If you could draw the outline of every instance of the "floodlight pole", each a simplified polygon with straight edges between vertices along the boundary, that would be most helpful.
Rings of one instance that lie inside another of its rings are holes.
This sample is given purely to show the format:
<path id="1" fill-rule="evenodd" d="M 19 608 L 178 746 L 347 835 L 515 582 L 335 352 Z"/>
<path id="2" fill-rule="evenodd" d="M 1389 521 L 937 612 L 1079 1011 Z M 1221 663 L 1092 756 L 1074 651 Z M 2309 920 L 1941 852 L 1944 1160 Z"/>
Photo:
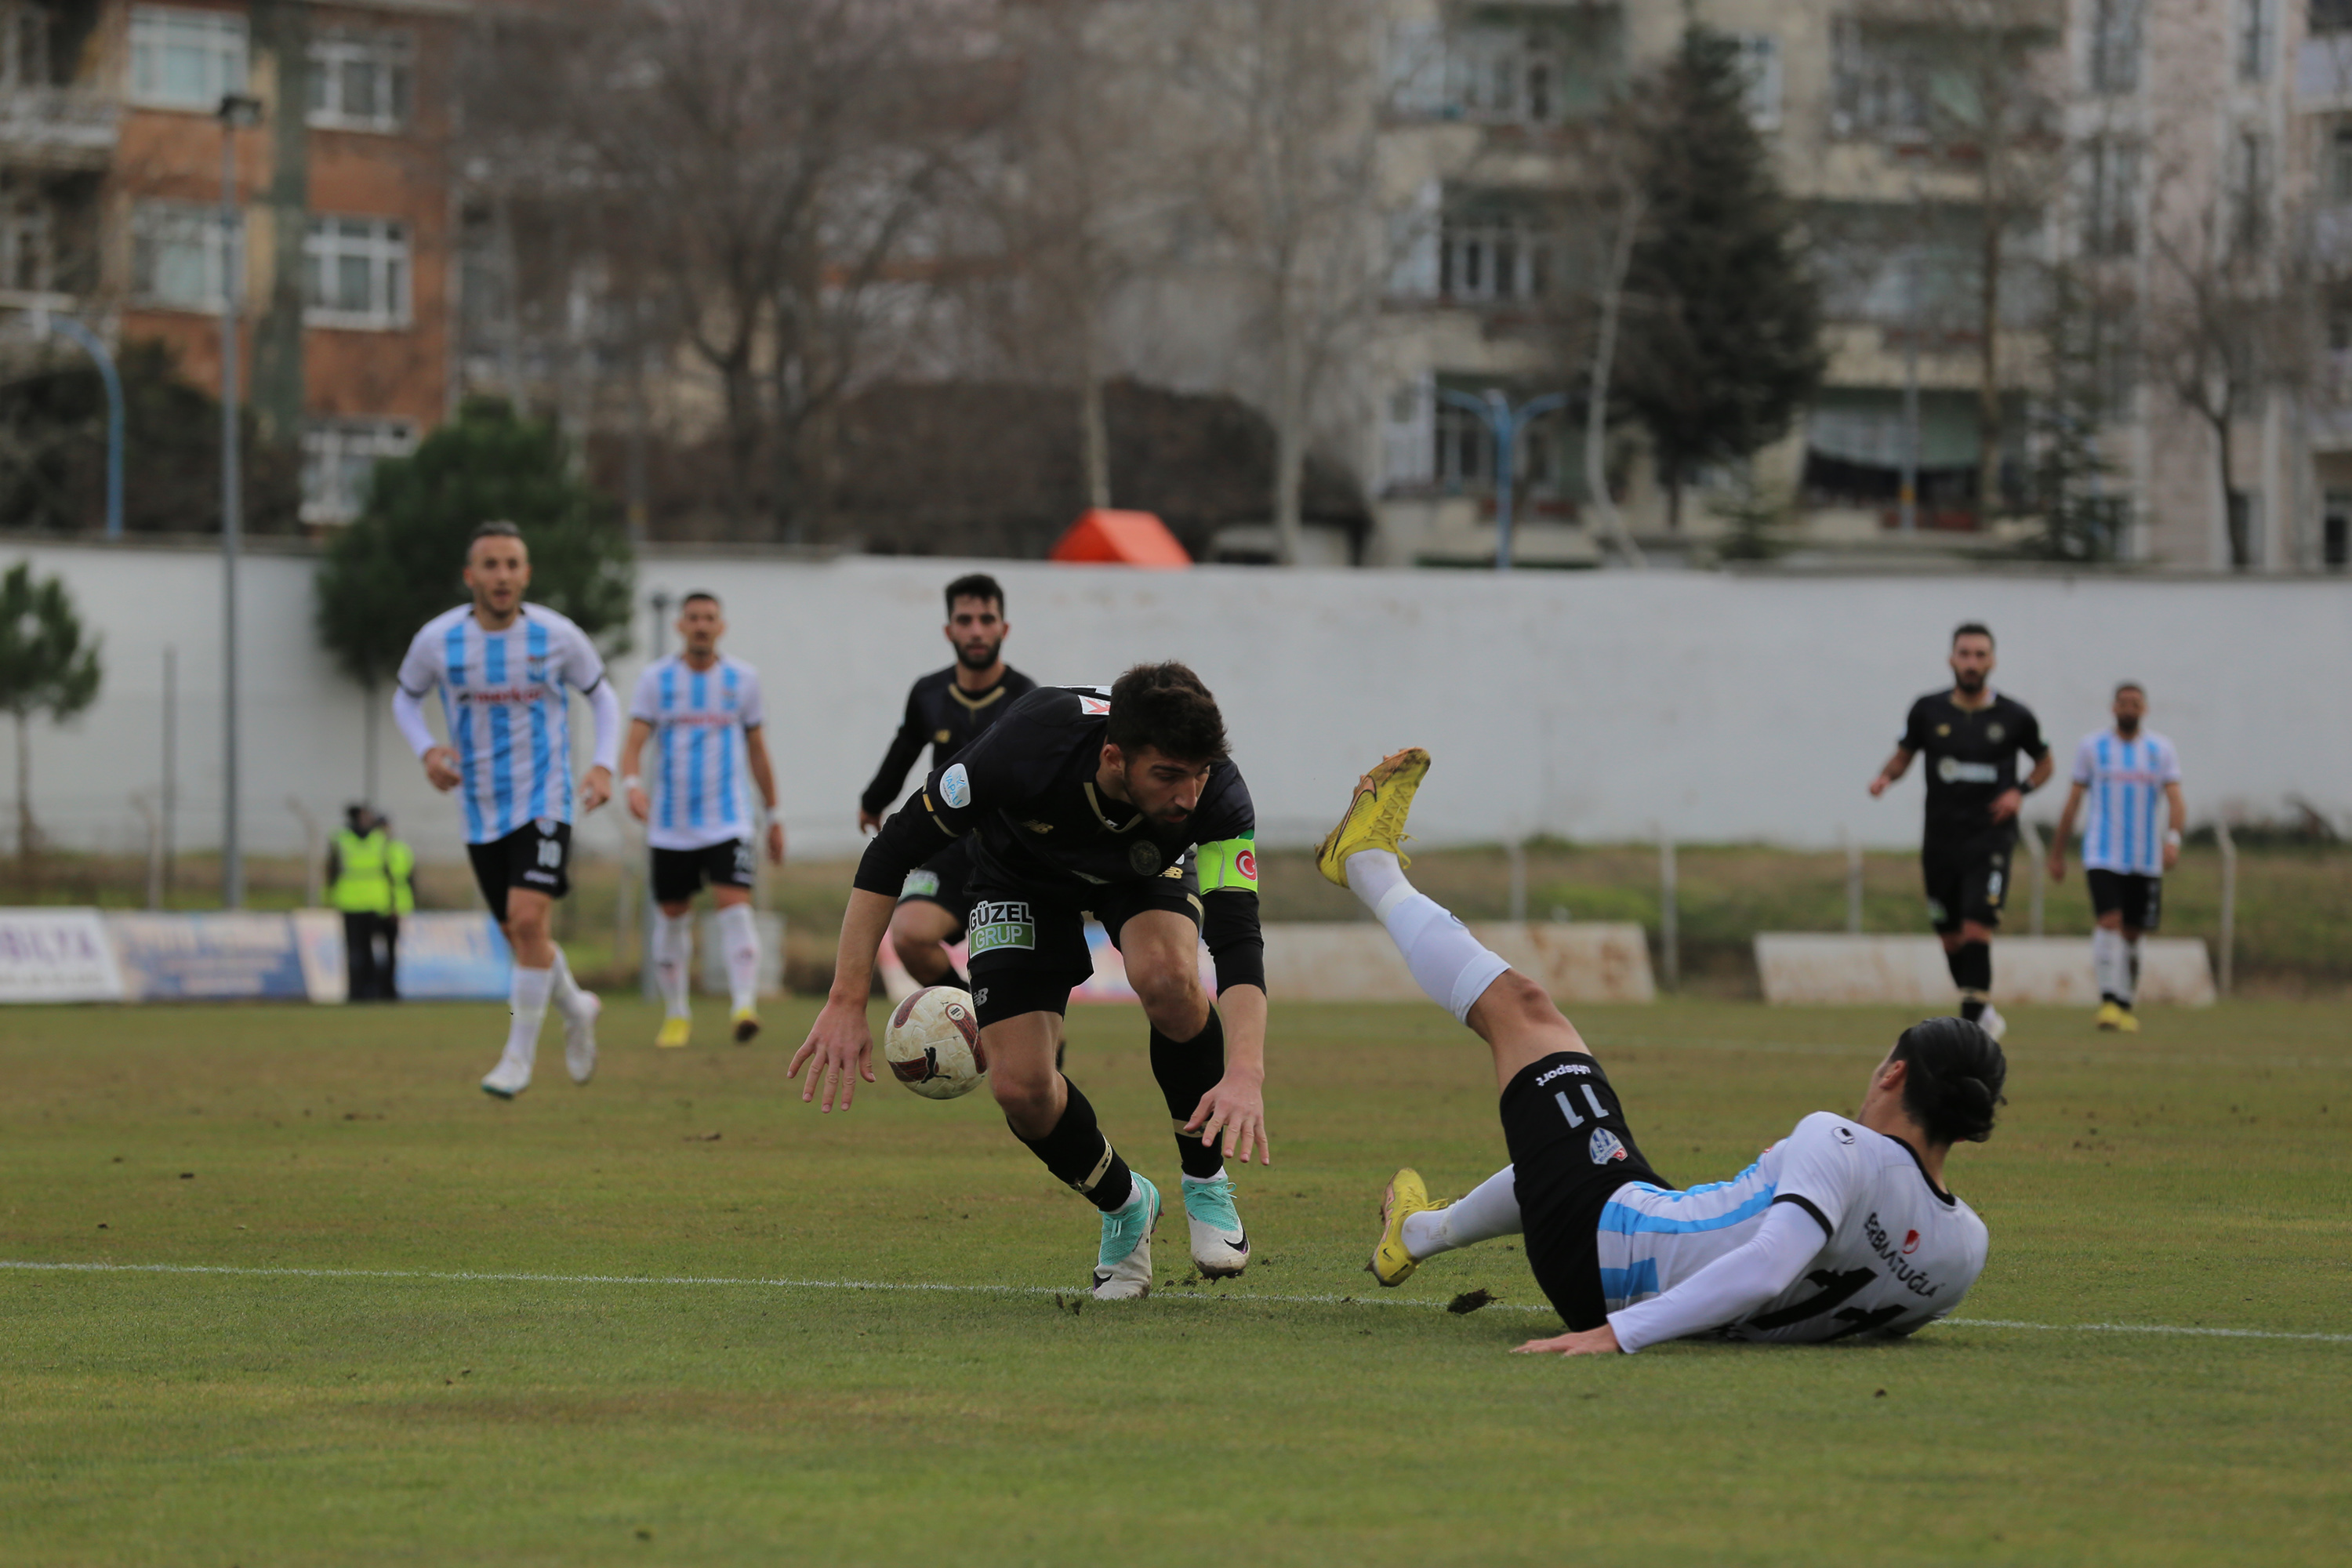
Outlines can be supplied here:
<path id="1" fill-rule="evenodd" d="M 216 114 L 222 129 L 221 237 L 222 255 L 221 489 L 224 586 L 223 780 L 224 784 L 223 908 L 233 910 L 243 906 L 245 888 L 240 834 L 238 686 L 237 569 L 241 537 L 241 478 L 239 470 L 239 409 L 238 330 L 243 279 L 240 212 L 236 200 L 236 132 L 258 122 L 262 104 L 249 95 L 232 93 L 222 97 Z"/>
<path id="2" fill-rule="evenodd" d="M 1535 420 L 1567 405 L 1565 393 L 1547 394 L 1528 401 L 1515 411 L 1502 390 L 1490 388 L 1480 396 L 1440 387 L 1438 397 L 1477 416 L 1492 436 L 1496 452 L 1494 466 L 1497 527 L 1496 572 L 1507 573 L 1512 569 L 1514 508 L 1514 458 L 1517 435 Z"/>

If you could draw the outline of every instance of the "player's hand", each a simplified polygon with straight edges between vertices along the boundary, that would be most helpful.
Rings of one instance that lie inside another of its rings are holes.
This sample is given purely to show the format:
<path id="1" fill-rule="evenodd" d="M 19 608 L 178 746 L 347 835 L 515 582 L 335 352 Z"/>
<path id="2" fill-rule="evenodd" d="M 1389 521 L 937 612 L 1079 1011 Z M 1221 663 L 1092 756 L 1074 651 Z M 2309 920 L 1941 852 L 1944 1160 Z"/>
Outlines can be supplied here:
<path id="1" fill-rule="evenodd" d="M 456 751 L 446 746 L 435 746 L 427 750 L 421 758 L 429 783 L 437 790 L 445 793 L 454 789 L 462 782 L 462 775 L 457 766 Z"/>
<path id="2" fill-rule="evenodd" d="M 2063 881 L 2064 876 L 2066 860 L 2059 847 L 2054 844 L 2046 859 L 2047 873 L 2052 882 Z"/>
<path id="3" fill-rule="evenodd" d="M 1874 799 L 1883 795 L 1891 782 L 1883 771 L 1872 780 L 1868 787 L 1868 793 Z"/>
<path id="4" fill-rule="evenodd" d="M 2176 867 L 2180 854 L 2180 847 L 2178 842 L 2168 841 L 2163 846 L 2161 864 L 2164 869 L 2168 872 Z"/>
<path id="5" fill-rule="evenodd" d="M 780 866 L 784 863 L 786 853 L 786 841 L 783 825 L 779 821 L 771 821 L 766 833 L 766 851 L 770 864 Z"/>
<path id="6" fill-rule="evenodd" d="M 2004 823 L 2015 818 L 2021 808 L 2023 795 L 2017 789 L 2011 788 L 1996 796 L 1990 807 L 1990 818 L 1995 824 Z"/>
<path id="7" fill-rule="evenodd" d="M 1598 1329 L 1566 1333 L 1548 1339 L 1531 1340 L 1521 1344 L 1512 1353 L 1532 1354 L 1548 1353 L 1569 1355 L 1619 1353 L 1622 1348 L 1611 1325 L 1605 1323 Z"/>
<path id="8" fill-rule="evenodd" d="M 626 791 L 625 805 L 630 816 L 640 822 L 649 822 L 650 813 L 649 795 L 642 786 L 635 786 Z"/>
<path id="9" fill-rule="evenodd" d="M 1260 1164 L 1271 1164 L 1271 1148 L 1265 1127 L 1261 1082 L 1229 1074 L 1204 1096 L 1182 1131 L 1201 1138 L 1204 1144 L 1215 1146 L 1223 1136 L 1222 1157 L 1247 1163 L 1254 1147 L 1258 1151 Z"/>
<path id="10" fill-rule="evenodd" d="M 881 816 L 866 810 L 861 806 L 857 815 L 858 827 L 862 833 L 877 833 L 882 822 Z"/>
<path id="11" fill-rule="evenodd" d="M 583 780 L 580 788 L 580 812 L 584 816 L 594 811 L 612 798 L 613 782 L 610 770 L 601 765 L 591 767 Z"/>
<path id="12" fill-rule="evenodd" d="M 815 1098 L 822 1081 L 824 1093 L 821 1110 L 828 1115 L 836 1104 L 845 1111 L 854 1100 L 856 1080 L 876 1081 L 871 1058 L 871 1036 L 863 1002 L 852 1003 L 828 1000 L 805 1040 L 788 1065 L 788 1078 L 799 1079 L 805 1065 L 810 1070 L 802 1096 L 804 1104 Z"/>

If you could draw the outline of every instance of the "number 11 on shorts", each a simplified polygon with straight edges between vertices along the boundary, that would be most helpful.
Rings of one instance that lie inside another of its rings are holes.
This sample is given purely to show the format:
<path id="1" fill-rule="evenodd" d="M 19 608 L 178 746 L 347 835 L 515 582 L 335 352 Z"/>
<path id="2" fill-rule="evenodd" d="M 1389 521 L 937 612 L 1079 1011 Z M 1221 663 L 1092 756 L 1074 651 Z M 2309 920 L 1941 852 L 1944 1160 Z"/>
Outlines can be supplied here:
<path id="1" fill-rule="evenodd" d="M 1585 1124 L 1585 1118 L 1580 1116 L 1571 1104 L 1565 1091 L 1556 1091 L 1555 1100 L 1571 1129 L 1580 1128 Z M 1605 1119 L 1609 1113 L 1598 1100 L 1591 1083 L 1579 1085 L 1591 1110 L 1593 1120 Z"/>

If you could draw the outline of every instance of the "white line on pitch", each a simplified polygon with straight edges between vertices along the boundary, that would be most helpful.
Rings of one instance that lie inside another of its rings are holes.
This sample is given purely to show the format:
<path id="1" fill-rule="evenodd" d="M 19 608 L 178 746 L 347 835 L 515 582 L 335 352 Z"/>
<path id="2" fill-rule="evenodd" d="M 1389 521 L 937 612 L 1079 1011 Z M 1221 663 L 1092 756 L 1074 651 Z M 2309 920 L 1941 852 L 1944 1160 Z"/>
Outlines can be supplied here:
<path id="1" fill-rule="evenodd" d="M 0 1269 L 36 1272 L 140 1273 L 240 1277 L 584 1285 L 720 1286 L 814 1290 L 1012 1295 L 1077 1295 L 1084 1288 L 731 1277 L 572 1275 L 482 1271 L 440 1271 L 270 1267 L 0 1260 Z M 2100 1332 L 2352 1343 L 2352 1334 L 2117 1323 L 2051 1324 L 2017 1321 L 1947 1319 L 1947 1326 L 2058 1332 Z M 1314 1294 L 1277 1294 L 1213 1290 L 1195 1294 L 1160 1296 L 1163 1300 L 1227 1300 L 1282 1304 L 1358 1305 L 1433 1309 L 1448 1305 L 1436 1298 Z M 1549 1313 L 1549 1308 L 1494 1302 L 1493 1310 Z"/>

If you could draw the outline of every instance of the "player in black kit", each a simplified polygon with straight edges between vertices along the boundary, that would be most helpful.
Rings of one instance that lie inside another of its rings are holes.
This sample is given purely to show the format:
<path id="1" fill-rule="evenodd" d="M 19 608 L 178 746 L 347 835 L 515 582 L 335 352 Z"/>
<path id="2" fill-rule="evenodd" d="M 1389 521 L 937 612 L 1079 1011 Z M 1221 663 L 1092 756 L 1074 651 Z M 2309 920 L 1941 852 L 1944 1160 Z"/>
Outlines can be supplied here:
<path id="1" fill-rule="evenodd" d="M 902 722 L 877 773 L 861 796 L 858 820 L 861 830 L 877 831 L 913 763 L 927 745 L 935 770 L 971 742 L 1037 683 L 1004 663 L 1000 650 L 1010 627 L 1003 616 L 1003 590 L 992 576 L 975 573 L 954 580 L 945 590 L 948 617 L 944 631 L 957 656 L 955 664 L 919 679 L 909 691 Z M 953 968 L 945 947 L 965 933 L 970 910 L 968 844 L 960 840 L 944 847 L 906 875 L 889 934 L 899 960 L 918 984 L 968 984 Z"/>
<path id="2" fill-rule="evenodd" d="M 1266 1005 L 1251 796 L 1228 752 L 1215 700 L 1186 666 L 1169 663 L 1132 668 L 1110 689 L 1043 688 L 1017 700 L 996 725 L 930 775 L 867 846 L 844 920 L 833 989 L 789 1073 L 811 1069 L 803 1098 L 848 1107 L 858 1078 L 874 1081 L 866 1010 L 874 959 L 903 879 L 945 838 L 972 844 L 971 970 L 990 1086 L 1013 1131 L 1054 1173 L 1093 1202 L 1103 1215 L 1093 1294 L 1103 1300 L 1141 1298 L 1151 1286 L 1150 1236 L 1160 1212 L 1159 1190 L 1112 1150 L 1086 1096 L 1055 1068 L 1069 992 L 1093 973 L 1083 924 L 1089 914 L 1108 931 L 1150 1023 L 1150 1063 L 1174 1121 L 1194 1264 L 1210 1277 L 1240 1275 L 1250 1255 L 1223 1160 L 1270 1162 L 1262 1097 Z M 1214 1005 L 1200 983 L 1198 952 L 1203 936 L 1214 960 L 1219 994 Z"/>
<path id="3" fill-rule="evenodd" d="M 1990 1003 L 1991 972 L 1990 943 L 2008 887 L 2021 799 L 2048 781 L 2054 762 L 2033 713 L 2021 704 L 1991 689 L 1988 682 L 1995 663 L 1994 640 L 1987 626 L 1970 622 L 1955 629 L 1948 660 L 1956 679 L 1952 689 L 1925 695 L 1913 704 L 1897 748 L 1868 786 L 1874 798 L 1905 775 L 1916 755 L 1928 757 L 1922 861 L 1930 919 L 1945 950 L 1952 979 L 1962 992 L 1961 1016 L 1980 1025 L 1998 1041 L 2006 1025 Z M 2015 763 L 2020 752 L 2033 759 L 2032 772 L 2021 785 Z"/>

